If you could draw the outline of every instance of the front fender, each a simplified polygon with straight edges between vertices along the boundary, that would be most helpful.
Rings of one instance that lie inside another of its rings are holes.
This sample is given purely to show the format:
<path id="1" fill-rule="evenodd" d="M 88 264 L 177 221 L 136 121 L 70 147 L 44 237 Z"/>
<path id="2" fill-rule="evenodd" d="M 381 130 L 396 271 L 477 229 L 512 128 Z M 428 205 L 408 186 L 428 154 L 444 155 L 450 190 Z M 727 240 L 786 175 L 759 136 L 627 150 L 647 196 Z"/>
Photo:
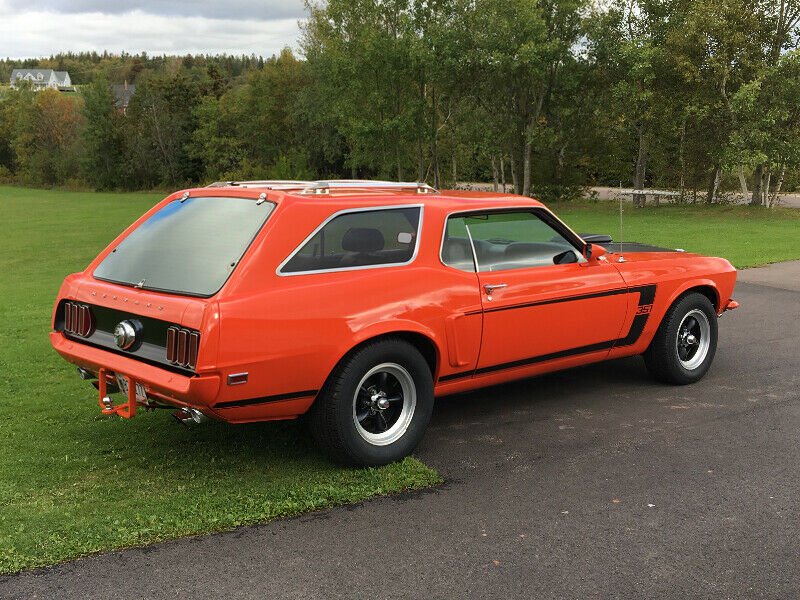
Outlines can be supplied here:
<path id="1" fill-rule="evenodd" d="M 682 283 L 673 291 L 664 304 L 664 309 L 660 317 L 662 317 L 670 307 L 674 304 L 676 300 L 690 290 L 698 288 L 706 288 L 713 291 L 715 298 L 713 302 L 715 308 L 719 313 L 721 303 L 720 292 L 716 282 L 708 278 L 703 278 L 687 281 Z"/>
<path id="2" fill-rule="evenodd" d="M 644 352 L 649 346 L 665 315 L 678 298 L 693 289 L 701 288 L 713 294 L 713 300 L 717 314 L 723 311 L 730 299 L 736 280 L 736 270 L 726 259 L 690 255 L 680 256 L 656 253 L 648 255 L 631 255 L 630 260 L 618 266 L 629 286 L 656 284 L 655 300 L 650 315 L 639 339 L 634 345 L 612 349 L 610 359 Z"/>

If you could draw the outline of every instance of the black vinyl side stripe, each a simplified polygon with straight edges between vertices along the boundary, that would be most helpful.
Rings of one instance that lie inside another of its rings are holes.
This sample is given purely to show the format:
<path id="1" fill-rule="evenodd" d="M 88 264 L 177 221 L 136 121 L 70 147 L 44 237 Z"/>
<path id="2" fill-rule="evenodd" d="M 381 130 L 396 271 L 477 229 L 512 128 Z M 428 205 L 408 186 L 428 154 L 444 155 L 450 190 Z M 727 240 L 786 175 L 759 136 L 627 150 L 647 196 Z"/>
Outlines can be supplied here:
<path id="1" fill-rule="evenodd" d="M 626 288 L 620 288 L 611 290 L 574 296 L 569 296 L 512 305 L 486 308 L 482 310 L 471 311 L 464 314 L 468 316 L 484 313 L 488 313 L 519 309 L 538 306 L 568 302 L 632 293 L 637 290 Z"/>
<path id="2" fill-rule="evenodd" d="M 467 372 L 455 373 L 446 375 L 439 377 L 438 382 L 444 382 L 451 381 L 468 377 L 472 376 L 474 373 L 474 371 L 469 371 Z"/>
<path id="3" fill-rule="evenodd" d="M 623 338 L 596 343 L 591 345 L 568 349 L 549 354 L 536 356 L 485 367 L 465 372 L 446 375 L 439 378 L 440 383 L 517 367 L 526 366 L 542 362 L 619 347 L 633 345 L 641 336 L 650 314 L 649 308 L 654 302 L 656 289 L 656 285 L 645 285 L 626 289 L 623 293 L 640 293 L 637 311 L 627 335 Z M 589 297 L 601 297 L 605 295 L 614 295 L 621 292 L 615 289 L 608 292 L 593 295 Z M 554 301 L 547 301 L 542 304 L 581 299 L 587 296 L 579 296 L 568 299 L 558 299 Z M 648 307 L 647 312 L 639 314 L 638 310 L 644 307 Z M 523 306 L 531 306 L 536 304 L 526 304 L 507 308 L 517 308 Z"/>
<path id="4" fill-rule="evenodd" d="M 637 288 L 632 288 L 632 291 L 638 291 L 640 294 L 637 311 L 632 323 L 631 327 L 626 337 L 616 341 L 615 346 L 623 347 L 633 345 L 641 335 L 648 320 L 651 308 L 655 299 L 656 285 L 650 285 L 646 286 L 641 286 Z M 648 310 L 640 314 L 639 310 L 645 306 Z"/>
<path id="5" fill-rule="evenodd" d="M 218 409 L 231 408 L 262 404 L 271 403 L 301 398 L 316 396 L 319 390 L 306 390 L 264 397 L 239 400 L 222 402 L 216 404 L 211 408 Z"/>

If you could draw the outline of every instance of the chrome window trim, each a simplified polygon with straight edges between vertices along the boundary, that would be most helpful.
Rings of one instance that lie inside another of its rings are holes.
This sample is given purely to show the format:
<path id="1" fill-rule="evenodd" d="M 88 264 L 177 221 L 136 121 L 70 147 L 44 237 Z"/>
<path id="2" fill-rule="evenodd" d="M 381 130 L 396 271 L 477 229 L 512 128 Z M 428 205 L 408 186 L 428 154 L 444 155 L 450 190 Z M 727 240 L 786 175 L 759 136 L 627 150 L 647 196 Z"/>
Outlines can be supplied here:
<path id="1" fill-rule="evenodd" d="M 467 224 L 464 223 L 471 249 L 472 253 L 473 260 L 474 272 L 476 275 L 480 273 L 479 261 L 477 255 L 473 237 L 469 228 Z"/>
<path id="2" fill-rule="evenodd" d="M 276 274 L 281 277 L 285 277 L 359 270 L 373 269 L 408 265 L 414 262 L 418 254 L 422 232 L 424 217 L 424 203 L 395 205 L 375 206 L 345 209 L 333 213 L 311 232 L 292 252 L 289 256 L 280 263 L 276 270 Z M 385 210 L 409 209 L 407 208 L 419 208 L 419 218 L 414 250 L 411 257 L 408 261 L 397 263 L 387 263 L 348 267 L 341 267 L 326 269 L 320 269 L 287 273 L 282 272 L 283 267 L 295 257 L 305 246 L 311 240 L 329 223 L 340 216 L 347 214 L 365 212 L 375 212 Z"/>
<path id="3" fill-rule="evenodd" d="M 439 259 L 441 264 L 446 267 L 462 273 L 470 273 L 477 274 L 477 259 L 469 232 L 467 230 L 468 237 L 470 237 L 470 243 L 473 260 L 473 271 L 465 271 L 449 264 L 443 259 L 443 247 L 446 236 L 448 223 L 451 217 L 463 214 L 463 211 L 453 211 L 445 215 L 442 230 L 440 242 Z"/>
<path id="4" fill-rule="evenodd" d="M 446 267 L 462 273 L 471 273 L 480 274 L 477 256 L 471 234 L 467 226 L 467 231 L 472 251 L 474 271 L 464 271 L 446 263 L 443 257 L 443 246 L 447 229 L 447 224 L 450 218 L 460 216 L 466 216 L 478 214 L 499 213 L 519 211 L 532 212 L 542 211 L 546 213 L 562 226 L 566 232 L 574 237 L 565 236 L 566 240 L 572 244 L 578 251 L 578 263 L 587 262 L 584 255 L 584 250 L 587 243 L 554 213 L 547 206 L 527 205 L 518 205 L 516 206 L 498 206 L 452 211 L 445 215 L 440 242 L 439 259 L 441 264 Z M 532 266 L 524 268 L 542 268 L 542 266 Z M 497 271 L 482 271 L 485 273 Z M 544 221 L 546 225 L 553 226 Z"/>

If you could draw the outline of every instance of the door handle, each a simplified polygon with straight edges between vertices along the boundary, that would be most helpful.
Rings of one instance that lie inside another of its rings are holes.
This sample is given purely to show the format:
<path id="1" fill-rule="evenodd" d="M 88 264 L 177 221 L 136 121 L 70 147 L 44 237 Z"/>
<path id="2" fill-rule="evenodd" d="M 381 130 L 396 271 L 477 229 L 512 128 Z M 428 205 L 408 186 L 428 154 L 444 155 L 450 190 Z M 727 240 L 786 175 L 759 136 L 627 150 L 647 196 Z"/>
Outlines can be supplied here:
<path id="1" fill-rule="evenodd" d="M 508 287 L 508 284 L 503 283 L 501 284 L 487 284 L 483 286 L 487 296 L 491 297 L 491 296 L 495 290 L 504 288 Z"/>

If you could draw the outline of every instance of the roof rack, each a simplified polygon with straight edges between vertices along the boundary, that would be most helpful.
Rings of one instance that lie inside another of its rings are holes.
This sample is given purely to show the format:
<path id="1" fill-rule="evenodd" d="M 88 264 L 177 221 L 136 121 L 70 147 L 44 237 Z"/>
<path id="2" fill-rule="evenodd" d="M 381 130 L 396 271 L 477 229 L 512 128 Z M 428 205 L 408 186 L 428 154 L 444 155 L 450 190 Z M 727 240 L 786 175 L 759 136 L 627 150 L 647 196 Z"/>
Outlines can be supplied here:
<path id="1" fill-rule="evenodd" d="M 330 194 L 331 190 L 342 189 L 392 189 L 396 190 L 403 189 L 413 189 L 419 194 L 434 194 L 439 193 L 438 190 L 423 182 L 402 182 L 367 180 L 325 180 L 313 182 L 302 190 L 302 194 Z"/>
<path id="2" fill-rule="evenodd" d="M 225 187 L 262 188 L 276 190 L 300 190 L 302 194 L 315 195 L 328 195 L 334 190 L 413 190 L 419 194 L 438 194 L 438 190 L 423 182 L 401 182 L 370 180 L 354 180 L 332 180 L 310 181 L 282 180 L 225 181 L 216 182 L 206 186 L 210 188 Z"/>
<path id="3" fill-rule="evenodd" d="M 229 187 L 258 188 L 277 189 L 275 190 L 288 189 L 302 189 L 314 183 L 310 181 L 292 180 L 252 180 L 248 181 L 223 181 L 215 182 L 207 186 L 208 188 Z"/>

